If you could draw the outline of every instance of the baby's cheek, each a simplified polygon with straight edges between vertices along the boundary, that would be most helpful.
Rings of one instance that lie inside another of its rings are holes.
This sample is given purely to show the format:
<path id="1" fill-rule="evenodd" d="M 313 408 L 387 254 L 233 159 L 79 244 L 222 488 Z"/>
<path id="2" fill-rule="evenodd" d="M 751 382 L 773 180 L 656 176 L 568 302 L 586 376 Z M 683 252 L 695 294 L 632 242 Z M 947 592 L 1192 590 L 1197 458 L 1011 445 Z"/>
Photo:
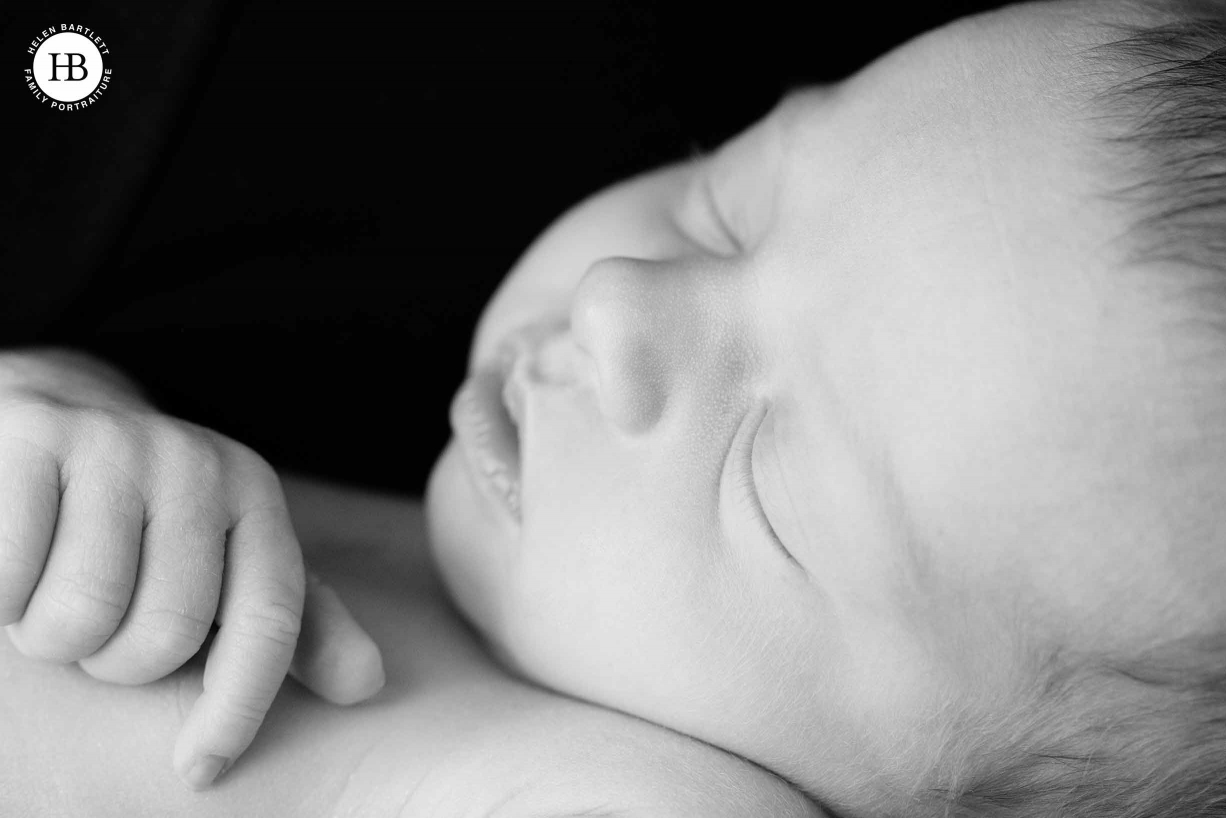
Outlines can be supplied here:
<path id="1" fill-rule="evenodd" d="M 450 596 L 471 624 L 486 632 L 496 627 L 498 611 L 496 579 L 500 573 L 498 569 L 498 553 L 508 553 L 503 532 L 480 512 L 489 501 L 478 496 L 465 470 L 466 466 L 457 443 L 451 440 L 431 472 L 426 491 L 426 520 L 431 553 Z"/>

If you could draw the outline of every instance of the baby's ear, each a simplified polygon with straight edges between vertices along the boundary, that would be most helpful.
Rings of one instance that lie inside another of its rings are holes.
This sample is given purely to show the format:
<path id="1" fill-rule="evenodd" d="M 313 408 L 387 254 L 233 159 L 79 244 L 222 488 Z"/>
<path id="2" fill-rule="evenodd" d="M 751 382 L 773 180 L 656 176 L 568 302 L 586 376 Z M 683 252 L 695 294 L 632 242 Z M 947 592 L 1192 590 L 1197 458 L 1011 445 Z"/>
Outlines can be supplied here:
<path id="1" fill-rule="evenodd" d="M 350 613 L 335 591 L 323 582 L 308 568 L 301 629 L 289 674 L 312 692 L 330 702 L 341 705 L 355 704 L 374 696 L 386 683 L 381 653 L 377 645 Z"/>

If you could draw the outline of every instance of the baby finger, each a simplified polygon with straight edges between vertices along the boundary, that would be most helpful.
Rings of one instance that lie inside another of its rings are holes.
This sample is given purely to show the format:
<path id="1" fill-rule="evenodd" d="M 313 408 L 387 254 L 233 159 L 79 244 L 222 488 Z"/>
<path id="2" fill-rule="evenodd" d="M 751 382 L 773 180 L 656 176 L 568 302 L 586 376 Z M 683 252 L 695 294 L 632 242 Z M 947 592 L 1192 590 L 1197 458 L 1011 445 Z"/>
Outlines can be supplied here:
<path id="1" fill-rule="evenodd" d="M 0 625 L 8 625 L 21 619 L 44 567 L 55 526 L 60 494 L 58 461 L 56 457 L 19 440 L 9 438 L 0 440 L 0 498 L 4 499 L 0 511 Z"/>
<path id="2" fill-rule="evenodd" d="M 10 639 L 21 652 L 34 658 L 68 663 L 89 656 L 104 644 L 122 620 L 134 589 L 144 512 L 143 500 L 137 489 L 111 469 L 99 466 L 67 477 L 48 557 L 41 577 L 20 621 L 8 627 Z"/>
<path id="3" fill-rule="evenodd" d="M 260 465 L 251 481 L 235 481 L 239 485 L 255 487 L 237 499 L 238 516 L 227 540 L 221 597 L 217 617 L 219 628 L 206 659 L 202 693 L 186 719 L 176 745 L 175 766 L 186 782 L 194 788 L 204 788 L 251 743 L 288 671 L 300 631 L 305 582 L 303 560 L 276 477 L 269 467 Z"/>
<path id="4" fill-rule="evenodd" d="M 126 618 L 108 642 L 96 653 L 78 663 L 91 677 L 120 684 L 143 684 L 166 676 L 187 662 L 203 644 L 215 619 L 220 592 L 228 516 L 225 510 L 196 495 L 185 493 L 182 498 L 157 509 L 146 527 L 136 585 Z"/>

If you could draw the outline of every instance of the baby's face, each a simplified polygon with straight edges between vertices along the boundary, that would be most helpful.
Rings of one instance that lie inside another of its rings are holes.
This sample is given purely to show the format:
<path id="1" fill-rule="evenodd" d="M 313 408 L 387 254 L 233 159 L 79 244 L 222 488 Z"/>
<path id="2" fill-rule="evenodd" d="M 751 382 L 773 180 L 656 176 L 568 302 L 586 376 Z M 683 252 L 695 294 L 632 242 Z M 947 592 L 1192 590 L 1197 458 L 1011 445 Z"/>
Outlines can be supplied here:
<path id="1" fill-rule="evenodd" d="M 957 714 L 1016 699 L 1030 680 L 1031 661 L 1058 645 L 1108 645 L 1114 634 L 1153 635 L 1204 614 L 1197 602 L 1221 578 L 1196 569 L 1192 555 L 1166 545 L 1168 522 L 1152 510 L 1176 495 L 1170 470 L 1186 466 L 1177 443 L 1197 428 L 1177 393 L 1176 344 L 1163 330 L 1161 278 L 1120 271 L 1109 248 L 1124 221 L 1094 197 L 1104 186 L 1086 125 L 1073 119 L 1083 102 L 1069 48 L 1089 33 L 1061 6 L 1023 6 L 938 30 L 907 44 L 840 84 L 791 94 L 758 123 L 707 157 L 634 179 L 587 201 L 553 227 L 527 253 L 483 316 L 472 355 L 474 370 L 497 369 L 498 346 L 513 338 L 518 448 L 497 457 L 519 469 L 519 515 L 471 465 L 477 446 L 453 440 L 434 469 L 428 498 L 435 552 L 458 602 L 511 666 L 546 686 L 666 725 L 754 760 L 838 804 L 875 785 L 866 775 L 888 768 L 903 778 L 936 747 Z"/>

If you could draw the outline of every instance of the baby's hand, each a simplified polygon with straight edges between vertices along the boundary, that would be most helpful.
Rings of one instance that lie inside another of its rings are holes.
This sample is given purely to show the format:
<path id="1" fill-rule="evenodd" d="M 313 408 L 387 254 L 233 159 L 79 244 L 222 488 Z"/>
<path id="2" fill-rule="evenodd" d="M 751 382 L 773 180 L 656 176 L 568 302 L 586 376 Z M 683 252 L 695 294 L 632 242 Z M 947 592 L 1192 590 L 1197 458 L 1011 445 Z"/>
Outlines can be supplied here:
<path id="1" fill-rule="evenodd" d="M 322 697 L 343 704 L 366 699 L 384 684 L 380 652 L 331 590 L 308 579 L 278 478 L 270 466 L 250 449 L 209 430 L 158 413 L 121 382 L 82 365 L 82 358 L 0 356 L 0 619 L 14 645 L 27 656 L 55 662 L 77 662 L 90 676 L 122 684 L 140 684 L 168 675 L 197 653 L 216 621 L 219 625 L 205 664 L 204 691 L 186 718 L 175 751 L 175 767 L 192 787 L 205 787 L 249 746 L 288 670 Z"/>

